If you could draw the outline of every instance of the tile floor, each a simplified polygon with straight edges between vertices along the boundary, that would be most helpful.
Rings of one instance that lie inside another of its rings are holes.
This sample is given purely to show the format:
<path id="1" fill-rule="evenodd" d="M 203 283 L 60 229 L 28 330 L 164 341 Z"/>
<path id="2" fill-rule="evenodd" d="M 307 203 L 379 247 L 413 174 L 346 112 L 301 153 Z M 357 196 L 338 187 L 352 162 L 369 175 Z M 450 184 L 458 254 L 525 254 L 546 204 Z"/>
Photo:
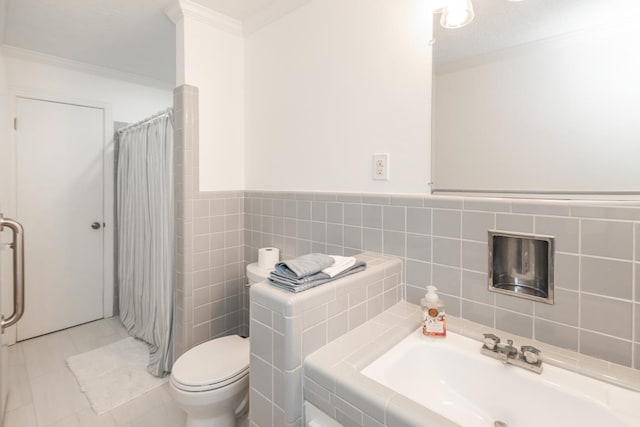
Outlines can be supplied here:
<path id="1" fill-rule="evenodd" d="M 96 415 L 90 407 L 87 399 L 80 390 L 75 378 L 66 366 L 65 359 L 70 356 L 88 351 L 119 340 L 129 336 L 117 317 L 93 322 L 18 343 L 9 348 L 9 392 L 4 427 L 183 427 L 185 422 L 185 415 L 172 401 L 168 391 L 167 383 L 101 416 Z"/>

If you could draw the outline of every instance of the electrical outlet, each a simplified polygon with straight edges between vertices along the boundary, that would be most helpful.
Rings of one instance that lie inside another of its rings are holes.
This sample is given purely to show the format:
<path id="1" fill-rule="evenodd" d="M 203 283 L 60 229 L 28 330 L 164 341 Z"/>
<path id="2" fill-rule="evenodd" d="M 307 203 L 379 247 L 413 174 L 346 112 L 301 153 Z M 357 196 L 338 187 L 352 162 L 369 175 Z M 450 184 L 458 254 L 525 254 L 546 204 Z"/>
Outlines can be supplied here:
<path id="1" fill-rule="evenodd" d="M 378 180 L 389 181 L 389 153 L 377 153 L 373 155 L 373 169 L 372 180 Z"/>

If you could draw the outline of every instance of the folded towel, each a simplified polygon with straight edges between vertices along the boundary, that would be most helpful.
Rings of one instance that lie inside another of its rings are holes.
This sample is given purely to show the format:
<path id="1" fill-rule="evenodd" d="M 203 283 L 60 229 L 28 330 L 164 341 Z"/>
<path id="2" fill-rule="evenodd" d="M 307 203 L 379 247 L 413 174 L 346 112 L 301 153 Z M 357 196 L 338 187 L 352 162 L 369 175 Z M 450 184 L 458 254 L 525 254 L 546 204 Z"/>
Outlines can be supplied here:
<path id="1" fill-rule="evenodd" d="M 319 272 L 313 275 L 298 279 L 295 279 L 284 277 L 275 272 L 272 272 L 268 280 L 269 283 L 275 286 L 288 291 L 296 293 L 318 286 L 331 281 L 339 279 L 366 269 L 366 263 L 361 260 L 350 267 L 333 277 L 332 277 L 325 273 Z"/>
<path id="2" fill-rule="evenodd" d="M 316 253 L 305 255 L 295 259 L 277 263 L 275 266 L 275 272 L 281 276 L 290 278 L 297 279 L 312 275 L 320 272 L 324 269 L 335 263 L 334 259 L 327 255 Z"/>
<path id="3" fill-rule="evenodd" d="M 356 259 L 353 257 L 348 257 L 331 255 L 329 256 L 335 260 L 334 264 L 322 270 L 322 272 L 328 275 L 332 278 L 351 267 L 356 263 Z"/>
<path id="4" fill-rule="evenodd" d="M 276 271 L 272 271 L 269 277 L 275 281 L 283 282 L 284 283 L 289 283 L 293 285 L 300 285 L 317 280 L 330 279 L 331 277 L 325 273 L 321 272 L 316 273 L 311 275 L 299 278 L 295 278 L 290 276 L 281 274 Z"/>

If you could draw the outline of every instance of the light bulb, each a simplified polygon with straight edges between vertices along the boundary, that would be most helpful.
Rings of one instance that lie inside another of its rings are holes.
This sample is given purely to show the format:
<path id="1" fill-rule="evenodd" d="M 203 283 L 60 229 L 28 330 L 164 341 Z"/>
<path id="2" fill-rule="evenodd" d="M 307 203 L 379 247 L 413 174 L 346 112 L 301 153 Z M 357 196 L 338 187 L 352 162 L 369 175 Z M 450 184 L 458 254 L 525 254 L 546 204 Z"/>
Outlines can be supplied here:
<path id="1" fill-rule="evenodd" d="M 450 0 L 447 5 L 442 8 L 442 13 L 440 23 L 443 27 L 451 29 L 463 27 L 471 22 L 474 18 L 474 12 L 471 0 Z"/>

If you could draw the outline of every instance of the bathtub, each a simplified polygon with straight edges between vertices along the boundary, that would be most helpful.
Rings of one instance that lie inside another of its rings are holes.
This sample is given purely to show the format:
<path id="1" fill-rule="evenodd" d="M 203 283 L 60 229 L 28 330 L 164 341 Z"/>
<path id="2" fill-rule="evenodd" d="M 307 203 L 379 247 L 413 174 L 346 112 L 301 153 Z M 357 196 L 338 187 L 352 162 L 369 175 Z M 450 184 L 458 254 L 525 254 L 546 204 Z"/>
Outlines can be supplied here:
<path id="1" fill-rule="evenodd" d="M 640 426 L 640 393 L 581 375 L 546 363 L 541 375 L 510 365 L 480 354 L 481 342 L 450 332 L 446 338 L 425 338 L 418 329 L 365 368 L 360 373 L 417 403 L 464 427 L 486 427 L 503 426 L 518 427 L 563 426 L 599 427 Z"/>

